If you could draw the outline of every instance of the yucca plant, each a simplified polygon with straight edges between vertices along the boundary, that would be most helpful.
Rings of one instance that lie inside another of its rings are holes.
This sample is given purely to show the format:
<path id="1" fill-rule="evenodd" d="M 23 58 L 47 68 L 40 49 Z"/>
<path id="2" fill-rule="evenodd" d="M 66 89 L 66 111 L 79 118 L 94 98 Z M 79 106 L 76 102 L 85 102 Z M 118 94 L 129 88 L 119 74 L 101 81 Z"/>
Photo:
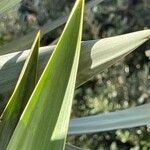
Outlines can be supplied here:
<path id="1" fill-rule="evenodd" d="M 38 59 L 38 52 L 40 45 L 40 33 L 39 31 L 32 46 L 31 50 L 20 51 L 16 52 L 19 48 L 25 48 L 30 42 L 30 38 L 23 41 L 23 45 L 18 45 L 14 48 L 12 53 L 8 53 L 12 49 L 6 45 L 8 49 L 5 52 L 1 46 L 0 53 L 1 54 L 7 53 L 9 54 L 1 55 L 0 58 L 0 94 L 4 95 L 10 92 L 15 87 L 14 91 L 1 115 L 0 130 L 0 149 L 15 150 L 40 150 L 42 149 L 47 150 L 80 149 L 71 145 L 66 145 L 66 135 L 98 132 L 124 128 L 129 128 L 150 124 L 150 104 L 148 104 L 116 112 L 74 119 L 69 120 L 70 117 L 74 91 L 76 87 L 78 87 L 90 79 L 95 75 L 99 73 L 130 53 L 150 38 L 150 30 L 145 30 L 100 40 L 87 41 L 81 42 L 83 21 L 84 4 L 84 0 L 77 0 L 72 11 L 57 45 L 55 46 L 41 47 L 39 53 L 39 62 Z M 4 11 L 2 8 L 0 12 Z"/>

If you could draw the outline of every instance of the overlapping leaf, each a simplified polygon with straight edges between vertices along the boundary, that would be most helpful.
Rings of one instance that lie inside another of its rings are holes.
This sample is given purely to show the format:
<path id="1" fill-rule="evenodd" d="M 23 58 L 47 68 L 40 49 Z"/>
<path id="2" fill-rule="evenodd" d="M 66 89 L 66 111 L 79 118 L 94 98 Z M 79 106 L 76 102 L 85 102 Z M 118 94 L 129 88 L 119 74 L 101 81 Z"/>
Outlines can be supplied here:
<path id="1" fill-rule="evenodd" d="M 39 34 L 39 32 L 36 38 L 32 47 L 31 52 L 28 57 L 25 63 L 21 73 L 14 91 L 3 112 L 0 119 L 1 119 L 0 124 L 0 149 L 6 149 L 7 145 L 8 144 L 11 137 L 22 113 L 27 102 L 32 93 L 36 83 L 37 68 L 38 52 L 40 39 Z"/>
<path id="2" fill-rule="evenodd" d="M 100 40 L 98 40 L 82 42 L 81 53 L 80 59 L 76 86 L 78 86 L 89 80 L 90 78 L 98 73 L 102 72 L 105 69 L 112 65 L 125 56 L 130 53 L 134 50 L 139 46 L 148 40 L 150 35 L 150 30 L 143 30 L 145 31 L 140 31 L 128 34 L 107 38 Z M 28 53 L 28 51 L 26 51 L 21 54 L 20 53 L 22 52 L 18 52 L 1 56 L 0 57 L 0 94 L 3 94 L 9 91 L 13 88 L 15 83 L 16 83 L 18 75 L 22 67 L 22 64 L 26 57 Z M 49 57 L 49 56 L 54 48 L 54 46 L 50 46 L 48 47 L 44 47 L 40 49 L 40 68 L 39 73 L 43 69 Z M 18 57 L 19 53 L 21 56 Z"/>
<path id="3" fill-rule="evenodd" d="M 31 97 L 30 98 L 28 103 L 21 117 L 7 148 L 9 150 L 15 149 L 16 150 L 35 150 L 33 149 L 39 150 L 43 149 L 46 150 L 50 149 L 55 150 L 55 149 L 60 150 L 64 149 L 64 146 L 67 134 L 73 96 L 74 91 L 77 72 L 80 53 L 80 49 L 82 30 L 83 16 L 84 4 L 84 0 L 77 0 L 69 19 L 62 35 L 58 43 L 54 52 L 49 61 Z"/>

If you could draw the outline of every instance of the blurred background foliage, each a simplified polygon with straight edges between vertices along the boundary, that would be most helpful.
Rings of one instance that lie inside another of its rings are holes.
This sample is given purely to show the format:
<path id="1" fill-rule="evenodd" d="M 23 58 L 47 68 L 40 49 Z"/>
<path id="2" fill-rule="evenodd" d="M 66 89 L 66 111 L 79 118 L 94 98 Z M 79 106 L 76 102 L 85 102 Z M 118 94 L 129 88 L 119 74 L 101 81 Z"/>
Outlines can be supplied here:
<path id="1" fill-rule="evenodd" d="M 136 106 L 150 102 L 150 65 L 149 58 L 144 54 L 150 47 L 149 41 L 147 43 L 143 45 L 134 52 L 129 55 L 123 60 L 120 61 L 115 65 L 94 77 L 90 81 L 83 85 L 75 91 L 75 95 L 72 112 L 72 118 L 93 115 L 99 113 L 114 111 Z M 146 29 L 150 27 L 150 0 L 104 0 L 103 2 L 86 12 L 84 23 L 83 40 L 99 39 L 140 30 Z M 6 44 L 12 40 L 22 36 L 44 25 L 48 21 L 53 21 L 56 19 L 69 13 L 74 1 L 74 0 L 34 0 L 23 0 L 20 6 L 13 10 L 11 10 L 6 14 L 0 18 L 0 45 Z M 126 129 L 108 132 L 106 132 L 76 136 L 69 136 L 67 141 L 84 149 L 95 150 L 150 150 L 150 127 L 148 126 L 130 129 Z M 42 39 L 42 45 L 55 44 L 63 28 L 61 27 L 45 35 Z"/>

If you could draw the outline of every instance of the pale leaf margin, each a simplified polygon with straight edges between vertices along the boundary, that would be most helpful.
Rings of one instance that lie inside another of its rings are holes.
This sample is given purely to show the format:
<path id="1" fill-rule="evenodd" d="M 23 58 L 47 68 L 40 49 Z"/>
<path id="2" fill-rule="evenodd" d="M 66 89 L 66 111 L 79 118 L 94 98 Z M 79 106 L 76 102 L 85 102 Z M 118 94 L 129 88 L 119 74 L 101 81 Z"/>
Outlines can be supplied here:
<path id="1" fill-rule="evenodd" d="M 70 144 L 66 144 L 65 146 L 65 150 L 84 150 L 80 148 Z"/>

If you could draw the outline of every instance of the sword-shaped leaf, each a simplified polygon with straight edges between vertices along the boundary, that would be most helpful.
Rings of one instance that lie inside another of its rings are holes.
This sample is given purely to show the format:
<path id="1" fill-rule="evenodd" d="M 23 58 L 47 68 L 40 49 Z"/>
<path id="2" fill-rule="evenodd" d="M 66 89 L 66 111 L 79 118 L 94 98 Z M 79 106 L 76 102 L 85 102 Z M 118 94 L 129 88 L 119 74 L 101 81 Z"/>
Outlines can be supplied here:
<path id="1" fill-rule="evenodd" d="M 117 36 L 103 39 L 99 40 L 90 41 L 82 42 L 81 50 L 81 54 L 79 62 L 79 67 L 78 71 L 76 87 L 82 84 L 87 81 L 93 76 L 103 71 L 107 68 L 114 64 L 119 60 L 123 58 L 134 50 L 148 40 L 149 40 L 150 34 L 150 30 L 142 30 L 144 31 L 140 31 L 122 35 Z M 1 56 L 0 57 L 0 94 L 3 94 L 9 91 L 13 88 L 15 83 L 16 83 L 18 75 L 22 67 L 22 65 L 29 51 L 29 50 L 24 51 L 18 59 L 17 55 L 18 56 L 20 52 L 13 53 Z M 40 48 L 40 57 L 39 59 L 40 63 L 40 67 L 39 73 L 44 68 L 46 63 L 54 48 L 54 46 L 50 46 L 46 47 Z"/>
<path id="2" fill-rule="evenodd" d="M 126 128 L 130 128 L 147 125 L 150 125 L 150 104 L 146 104 L 144 105 L 143 105 L 127 109 L 120 111 L 113 112 L 109 113 L 96 115 L 94 116 L 72 119 L 70 123 L 69 130 L 68 134 L 81 134 L 98 132 L 107 131 L 113 130 Z"/>
<path id="3" fill-rule="evenodd" d="M 21 117 L 7 148 L 9 150 L 41 150 L 41 149 L 48 150 L 63 150 L 65 145 L 71 109 L 74 91 L 77 72 L 79 60 L 80 52 L 81 40 L 82 30 L 83 16 L 84 4 L 84 0 L 77 0 L 62 35 L 42 75 L 30 98 L 28 103 Z"/>
<path id="4" fill-rule="evenodd" d="M 6 107 L 3 112 L 0 119 L 1 119 L 0 124 L 0 149 L 6 149 L 7 145 L 8 144 L 11 137 L 22 113 L 26 104 L 32 93 L 36 83 L 37 67 L 38 53 L 40 38 L 38 33 L 36 38 L 31 49 L 31 51 L 25 63 L 19 78 L 14 91 L 6 106 Z"/>

